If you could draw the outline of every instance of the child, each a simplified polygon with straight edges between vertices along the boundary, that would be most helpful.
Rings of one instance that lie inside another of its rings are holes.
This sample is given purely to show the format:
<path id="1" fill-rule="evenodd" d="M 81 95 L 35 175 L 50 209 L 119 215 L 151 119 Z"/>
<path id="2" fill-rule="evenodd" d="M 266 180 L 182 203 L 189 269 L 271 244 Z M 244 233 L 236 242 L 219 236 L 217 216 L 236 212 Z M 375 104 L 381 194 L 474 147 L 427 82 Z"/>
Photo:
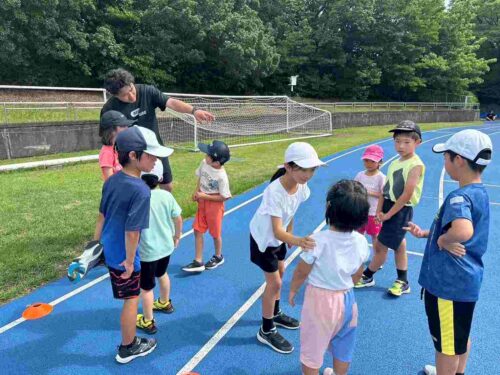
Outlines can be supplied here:
<path id="1" fill-rule="evenodd" d="M 122 169 L 122 167 L 118 161 L 118 154 L 114 146 L 116 135 L 123 130 L 124 130 L 133 125 L 135 121 L 127 119 L 124 115 L 117 111 L 110 110 L 106 112 L 101 116 L 100 121 L 99 134 L 103 145 L 99 154 L 99 165 L 101 169 L 104 181 L 106 181 L 109 177 Z"/>
<path id="2" fill-rule="evenodd" d="M 224 167 L 225 163 L 230 160 L 230 152 L 228 146 L 222 141 L 214 140 L 211 145 L 203 144 L 199 143 L 198 148 L 206 154 L 199 167 L 196 171 L 198 178 L 198 182 L 192 199 L 198 203 L 198 207 L 193 225 L 195 240 L 195 260 L 181 269 L 187 272 L 201 272 L 207 269 L 211 270 L 216 268 L 224 263 L 224 258 L 222 254 L 222 221 L 224 214 L 224 202 L 231 198 L 228 177 Z M 215 255 L 205 264 L 203 264 L 203 235 L 208 230 L 213 238 L 215 251 Z"/>
<path id="3" fill-rule="evenodd" d="M 264 273 L 266 285 L 262 298 L 262 324 L 257 335 L 257 340 L 280 353 L 289 353 L 293 352 L 293 347 L 277 330 L 275 325 L 290 329 L 298 329 L 301 322 L 284 314 L 280 309 L 280 295 L 283 276 L 285 267 L 284 262 L 287 250 L 286 246 L 299 246 L 306 250 L 314 248 L 315 244 L 314 240 L 309 237 L 300 238 L 293 235 L 293 218 L 301 203 L 307 200 L 310 194 L 307 181 L 311 179 L 317 167 L 324 165 L 311 145 L 304 142 L 297 142 L 289 145 L 285 153 L 285 165 L 274 174 L 264 192 L 261 204 L 251 220 L 250 227 L 250 249 L 251 261 L 261 268 Z"/>
<path id="4" fill-rule="evenodd" d="M 295 305 L 294 298 L 307 277 L 307 284 L 301 318 L 301 353 L 302 373 L 306 375 L 317 375 L 322 364 L 325 352 L 330 346 L 333 359 L 333 367 L 336 375 L 346 375 L 353 355 L 358 312 L 353 289 L 354 283 L 360 279 L 363 271 L 363 263 L 368 260 L 370 252 L 366 238 L 355 230 L 367 224 L 368 212 L 370 207 L 366 190 L 362 184 L 356 181 L 341 180 L 330 189 L 327 196 L 326 221 L 330 229 L 311 235 L 317 244 L 313 250 L 302 253 L 300 262 L 295 270 L 290 288 L 289 301 L 291 305 Z M 332 368 L 326 368 L 324 374 L 332 374 Z"/>
<path id="5" fill-rule="evenodd" d="M 170 280 L 167 271 L 171 254 L 178 244 L 181 236 L 182 224 L 181 209 L 171 193 L 159 188 L 163 175 L 163 163 L 158 158 L 152 171 L 142 173 L 141 177 L 151 189 L 150 214 L 149 228 L 142 231 L 140 242 L 141 276 L 140 280 L 143 314 L 138 314 L 136 326 L 147 333 L 154 334 L 157 330 L 153 316 L 153 310 L 171 314 L 174 310 L 170 297 Z M 158 278 L 160 286 L 160 297 L 154 301 L 155 278 Z"/>
<path id="6" fill-rule="evenodd" d="M 419 238 L 428 237 L 419 278 L 419 282 L 423 289 L 429 328 L 436 352 L 436 367 L 427 365 L 424 370 L 427 375 L 464 375 L 471 344 L 469 337 L 474 308 L 479 295 L 483 274 L 483 266 L 482 257 L 487 249 L 489 225 L 489 198 L 481 179 L 482 172 L 491 161 L 492 147 L 491 139 L 487 135 L 476 130 L 469 129 L 456 133 L 443 144 L 436 144 L 433 148 L 433 152 L 444 153 L 444 168 L 452 179 L 459 182 L 459 188 L 448 195 L 439 210 L 430 230 L 423 230 L 411 222 L 406 229 Z"/>
<path id="7" fill-rule="evenodd" d="M 389 248 L 395 250 L 395 258 L 397 277 L 391 288 L 388 289 L 388 293 L 398 297 L 411 292 L 407 277 L 408 260 L 407 259 L 405 233 L 404 227 L 411 221 L 413 214 L 413 209 L 418 203 L 421 196 L 424 178 L 425 166 L 415 151 L 421 141 L 421 131 L 418 125 L 411 121 L 405 120 L 392 129 L 395 148 L 400 157 L 390 164 L 382 195 L 379 200 L 377 211 L 377 220 L 383 224 L 374 247 L 375 251 L 374 257 L 363 273 L 362 279 L 356 284 L 355 288 L 370 287 L 375 285 L 374 274 L 386 261 Z"/>
<path id="8" fill-rule="evenodd" d="M 99 219 L 102 229 L 101 241 L 104 247 L 106 265 L 108 266 L 114 298 L 124 300 L 120 321 L 121 325 L 122 340 L 115 358 L 119 363 L 127 363 L 139 356 L 147 355 L 156 348 L 156 340 L 135 337 L 138 302 L 138 298 L 140 291 L 140 259 L 137 252 L 141 230 L 148 228 L 149 224 L 150 198 L 151 194 L 150 190 L 140 178 L 141 171 L 151 171 L 158 157 L 166 157 L 174 151 L 159 144 L 154 133 L 146 128 L 134 126 L 117 134 L 116 141 L 120 164 L 124 167 L 121 171 L 111 177 L 104 183 L 99 211 Z"/>
<path id="9" fill-rule="evenodd" d="M 372 242 L 372 246 L 375 246 L 376 241 L 382 225 L 376 219 L 376 213 L 379 199 L 382 195 L 383 188 L 385 183 L 385 175 L 380 170 L 384 153 L 383 149 L 377 145 L 371 145 L 366 148 L 361 158 L 364 164 L 365 170 L 358 173 L 354 180 L 360 182 L 367 190 L 370 207 L 367 224 L 358 230 L 363 235 L 366 233 L 371 236 Z"/>

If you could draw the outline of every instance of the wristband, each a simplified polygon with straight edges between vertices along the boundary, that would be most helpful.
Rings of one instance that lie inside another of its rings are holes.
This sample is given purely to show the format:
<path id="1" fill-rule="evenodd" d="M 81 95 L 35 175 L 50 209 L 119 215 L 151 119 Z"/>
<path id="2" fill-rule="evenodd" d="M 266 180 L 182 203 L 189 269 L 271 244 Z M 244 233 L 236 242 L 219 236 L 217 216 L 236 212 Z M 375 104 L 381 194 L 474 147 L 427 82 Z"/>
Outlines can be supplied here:
<path id="1" fill-rule="evenodd" d="M 191 113 L 193 116 L 194 114 L 198 109 L 197 107 L 193 106 Z"/>

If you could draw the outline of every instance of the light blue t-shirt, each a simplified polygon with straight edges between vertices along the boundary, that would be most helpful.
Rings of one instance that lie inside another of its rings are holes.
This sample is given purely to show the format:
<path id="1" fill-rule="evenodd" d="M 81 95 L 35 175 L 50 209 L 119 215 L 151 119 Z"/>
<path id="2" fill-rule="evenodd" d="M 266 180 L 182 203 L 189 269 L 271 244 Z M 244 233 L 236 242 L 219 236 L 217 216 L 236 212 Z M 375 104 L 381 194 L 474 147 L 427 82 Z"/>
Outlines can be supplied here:
<path id="1" fill-rule="evenodd" d="M 460 302 L 474 302 L 478 300 L 484 269 L 482 257 L 487 250 L 489 226 L 489 197 L 483 184 L 470 184 L 451 192 L 446 198 L 438 213 L 432 225 L 426 247 L 419 278 L 419 284 L 432 294 L 442 299 Z M 465 257 L 458 257 L 445 250 L 439 250 L 437 243 L 439 236 L 447 231 L 451 223 L 457 219 L 466 219 L 471 221 L 474 229 L 473 236 L 464 244 L 466 251 Z"/>
<path id="2" fill-rule="evenodd" d="M 151 262 L 165 257 L 171 255 L 174 249 L 173 237 L 175 233 L 175 225 L 173 219 L 179 216 L 182 211 L 180 207 L 171 193 L 158 188 L 151 191 L 150 210 L 149 228 L 142 231 L 140 242 L 140 257 L 142 262 Z"/>

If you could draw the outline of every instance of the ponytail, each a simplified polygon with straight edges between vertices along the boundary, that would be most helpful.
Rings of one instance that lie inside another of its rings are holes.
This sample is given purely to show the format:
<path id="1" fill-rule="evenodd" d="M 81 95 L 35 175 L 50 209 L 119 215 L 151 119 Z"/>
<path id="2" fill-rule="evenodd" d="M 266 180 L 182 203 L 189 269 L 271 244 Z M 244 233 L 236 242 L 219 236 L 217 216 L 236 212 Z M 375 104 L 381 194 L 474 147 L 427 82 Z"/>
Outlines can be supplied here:
<path id="1" fill-rule="evenodd" d="M 270 180 L 270 182 L 272 182 L 286 174 L 286 170 L 284 166 L 280 168 L 273 174 L 273 175 Z M 292 168 L 298 167 L 293 161 L 292 162 L 286 163 L 284 164 L 287 164 Z"/>

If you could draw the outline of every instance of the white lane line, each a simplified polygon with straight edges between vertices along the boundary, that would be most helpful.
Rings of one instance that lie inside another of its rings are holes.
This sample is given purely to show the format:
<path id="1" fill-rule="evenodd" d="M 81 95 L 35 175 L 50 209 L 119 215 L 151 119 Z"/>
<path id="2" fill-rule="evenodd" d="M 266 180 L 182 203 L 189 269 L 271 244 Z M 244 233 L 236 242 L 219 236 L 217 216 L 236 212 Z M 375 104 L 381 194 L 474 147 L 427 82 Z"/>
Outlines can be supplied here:
<path id="1" fill-rule="evenodd" d="M 407 250 L 407 254 L 415 255 L 418 256 L 423 257 L 424 255 L 423 253 L 412 251 Z M 368 244 L 370 245 L 368 246 L 373 248 L 373 245 L 372 244 Z"/>
<path id="2" fill-rule="evenodd" d="M 444 176 L 446 171 L 445 170 L 444 166 L 443 166 L 440 177 L 439 185 L 438 202 L 438 208 L 441 207 L 442 204 L 444 199 Z"/>
<path id="3" fill-rule="evenodd" d="M 177 375 L 181 375 L 192 371 L 229 331 L 250 308 L 261 296 L 265 289 L 266 283 L 264 282 L 253 294 L 217 332 L 191 359 L 191 360 L 182 367 L 177 373 Z M 285 267 L 288 267 L 291 262 L 300 254 L 302 248 L 298 247 L 285 261 Z M 322 229 L 326 224 L 324 220 L 312 233 L 316 233 Z"/>
<path id="4" fill-rule="evenodd" d="M 483 185 L 487 187 L 500 188 L 500 185 L 495 184 L 483 183 Z M 453 183 L 458 184 L 458 182 L 453 180 L 444 180 L 444 182 L 449 183 Z"/>

